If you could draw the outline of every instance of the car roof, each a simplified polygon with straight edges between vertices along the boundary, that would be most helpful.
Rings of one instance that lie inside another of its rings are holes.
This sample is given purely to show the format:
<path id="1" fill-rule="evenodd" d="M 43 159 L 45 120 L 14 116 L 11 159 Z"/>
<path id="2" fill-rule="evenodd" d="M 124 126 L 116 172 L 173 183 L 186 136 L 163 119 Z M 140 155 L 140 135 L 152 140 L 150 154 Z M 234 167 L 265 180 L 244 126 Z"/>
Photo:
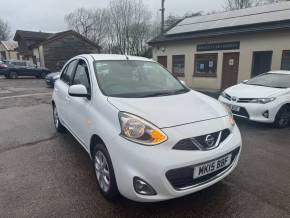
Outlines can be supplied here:
<path id="1" fill-rule="evenodd" d="M 283 70 L 280 70 L 276 71 L 271 71 L 267 73 L 272 73 L 275 74 L 273 73 L 280 74 L 285 74 L 290 75 L 290 71 Z"/>
<path id="2" fill-rule="evenodd" d="M 154 60 L 142 57 L 136 56 L 123 55 L 117 54 L 84 54 L 79 56 L 89 56 L 93 57 L 93 59 L 97 61 L 102 60 L 127 60 L 127 57 L 130 60 L 148 61 L 154 62 Z"/>

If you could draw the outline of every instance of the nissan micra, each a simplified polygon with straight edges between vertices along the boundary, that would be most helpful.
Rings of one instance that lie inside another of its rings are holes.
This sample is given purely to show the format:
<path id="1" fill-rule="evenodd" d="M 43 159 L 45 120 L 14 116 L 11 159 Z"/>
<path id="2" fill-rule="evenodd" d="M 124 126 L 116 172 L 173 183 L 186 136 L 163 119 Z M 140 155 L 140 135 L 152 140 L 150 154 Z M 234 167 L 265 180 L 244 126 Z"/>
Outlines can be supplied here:
<path id="1" fill-rule="evenodd" d="M 154 61 L 145 58 L 122 55 L 116 55 L 89 54 L 75 57 L 68 61 L 62 70 L 60 79 L 56 81 L 52 99 L 54 123 L 57 131 L 61 132 L 66 129 L 75 137 L 88 153 L 93 161 L 97 184 L 103 196 L 112 201 L 120 194 L 133 201 L 146 202 L 162 201 L 190 194 L 211 186 L 224 178 L 232 172 L 237 165 L 242 144 L 239 130 L 233 119 L 231 112 L 224 106 L 214 99 L 192 90 L 174 77 L 164 68 Z"/>

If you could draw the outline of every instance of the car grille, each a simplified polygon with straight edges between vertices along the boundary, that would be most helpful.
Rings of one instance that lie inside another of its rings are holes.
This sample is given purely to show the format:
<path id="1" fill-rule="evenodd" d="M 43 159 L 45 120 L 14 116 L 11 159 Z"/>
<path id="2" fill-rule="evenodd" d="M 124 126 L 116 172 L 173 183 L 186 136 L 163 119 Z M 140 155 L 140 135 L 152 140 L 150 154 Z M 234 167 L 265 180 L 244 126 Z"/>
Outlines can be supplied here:
<path id="1" fill-rule="evenodd" d="M 233 97 L 237 100 L 233 102 L 242 103 L 249 103 L 253 100 L 255 99 L 253 98 L 237 98 Z M 233 96 L 228 95 L 230 94 L 225 93 L 224 97 L 230 101 L 232 101 Z"/>
<path id="2" fill-rule="evenodd" d="M 181 168 L 170 170 L 166 173 L 166 177 L 170 183 L 173 187 L 175 189 L 179 191 L 185 190 L 191 188 L 196 187 L 209 182 L 220 176 L 226 172 L 227 172 L 227 170 L 231 168 L 239 153 L 240 149 L 240 147 L 231 152 L 232 156 L 231 162 L 230 165 L 217 171 L 199 178 L 195 179 L 193 177 L 194 171 L 194 167 L 199 165 L 201 164 L 189 166 Z"/>
<path id="3" fill-rule="evenodd" d="M 208 134 L 191 138 L 181 140 L 172 148 L 175 150 L 210 150 L 215 148 L 219 146 L 231 133 L 229 129 L 224 129 L 224 130 Z M 214 138 L 214 142 L 213 145 L 209 146 L 206 142 L 206 138 L 210 135 Z"/>

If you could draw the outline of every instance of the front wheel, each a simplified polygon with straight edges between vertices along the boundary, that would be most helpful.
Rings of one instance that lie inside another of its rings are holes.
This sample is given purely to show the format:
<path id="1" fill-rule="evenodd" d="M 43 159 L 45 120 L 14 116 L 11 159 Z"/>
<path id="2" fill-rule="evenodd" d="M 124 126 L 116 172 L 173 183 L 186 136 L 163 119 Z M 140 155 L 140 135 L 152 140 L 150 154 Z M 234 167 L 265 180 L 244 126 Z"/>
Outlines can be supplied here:
<path id="1" fill-rule="evenodd" d="M 12 71 L 9 73 L 9 78 L 12 79 L 17 79 L 18 78 L 18 74 L 16 72 Z"/>
<path id="2" fill-rule="evenodd" d="M 119 197 L 119 193 L 116 182 L 114 171 L 111 160 L 110 156 L 106 148 L 103 144 L 97 144 L 94 148 L 93 156 L 94 166 L 98 186 L 103 196 L 110 201 L 114 201 L 115 200 Z"/>
<path id="3" fill-rule="evenodd" d="M 54 125 L 57 131 L 58 132 L 62 133 L 65 132 L 65 128 L 61 123 L 59 118 L 57 109 L 55 105 L 53 105 L 53 115 Z"/>
<path id="4" fill-rule="evenodd" d="M 276 116 L 274 123 L 274 125 L 275 127 L 280 129 L 285 128 L 290 124 L 290 106 L 283 106 L 279 111 Z"/>

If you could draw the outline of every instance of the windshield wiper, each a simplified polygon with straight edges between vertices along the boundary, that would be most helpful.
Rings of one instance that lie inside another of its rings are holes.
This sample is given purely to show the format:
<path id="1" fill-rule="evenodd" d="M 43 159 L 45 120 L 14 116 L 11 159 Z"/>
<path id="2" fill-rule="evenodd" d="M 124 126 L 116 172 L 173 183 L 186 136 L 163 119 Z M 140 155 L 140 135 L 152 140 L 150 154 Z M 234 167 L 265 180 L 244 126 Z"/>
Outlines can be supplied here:
<path id="1" fill-rule="evenodd" d="M 142 95 L 142 97 L 154 97 L 163 96 L 167 96 L 172 94 L 172 92 L 155 92 L 157 93 L 153 93 Z"/>
<path id="2" fill-rule="evenodd" d="M 286 89 L 289 87 L 281 87 L 283 86 L 279 87 L 281 86 L 277 86 L 275 87 L 271 87 L 273 88 Z"/>
<path id="3" fill-rule="evenodd" d="M 247 85 L 262 86 L 263 87 L 270 87 L 265 85 L 259 84 L 248 84 L 247 82 Z"/>
<path id="4" fill-rule="evenodd" d="M 165 96 L 174 95 L 184 93 L 188 91 L 189 90 L 183 89 L 179 90 L 171 91 L 160 92 L 152 93 L 141 96 L 144 97 L 152 97 Z"/>

